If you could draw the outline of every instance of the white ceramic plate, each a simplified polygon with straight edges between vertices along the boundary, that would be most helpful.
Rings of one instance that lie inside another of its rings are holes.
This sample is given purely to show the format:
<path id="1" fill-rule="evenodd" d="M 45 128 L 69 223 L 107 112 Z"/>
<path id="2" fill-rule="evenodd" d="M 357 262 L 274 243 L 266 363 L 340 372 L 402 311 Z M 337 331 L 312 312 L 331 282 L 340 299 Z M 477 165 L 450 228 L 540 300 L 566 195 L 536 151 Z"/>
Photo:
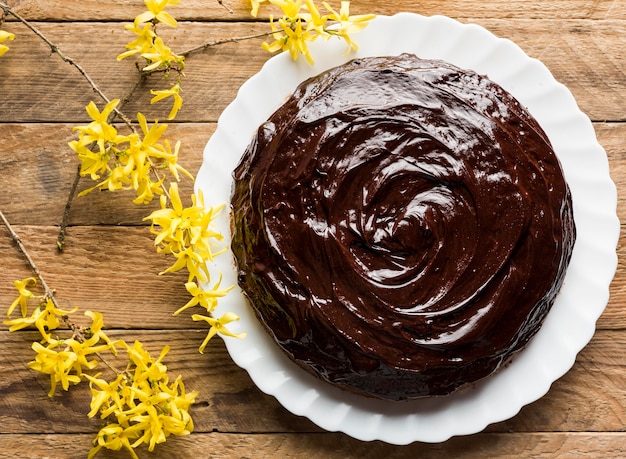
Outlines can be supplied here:
<path id="1" fill-rule="evenodd" d="M 528 346 L 510 365 L 472 387 L 447 396 L 404 402 L 388 402 L 352 395 L 314 378 L 288 359 L 262 329 L 240 291 L 235 290 L 221 300 L 217 312 L 235 311 L 242 319 L 231 329 L 249 332 L 245 340 L 226 339 L 226 346 L 235 363 L 247 370 L 256 385 L 263 391 L 274 396 L 288 411 L 307 417 L 323 429 L 343 432 L 360 440 L 381 440 L 395 444 L 407 444 L 415 441 L 440 442 L 453 436 L 479 432 L 488 425 L 512 417 L 525 405 L 542 397 L 553 383 L 571 368 L 579 351 L 588 343 L 595 331 L 595 323 L 607 304 L 608 288 L 616 269 L 617 259 L 615 250 L 619 233 L 619 222 L 616 216 L 616 189 L 610 178 L 606 154 L 597 141 L 591 122 L 579 109 L 570 92 L 555 80 L 543 63 L 529 57 L 512 42 L 495 36 L 479 26 L 462 24 L 447 17 L 427 17 L 403 13 L 390 17 L 378 17 L 365 30 L 354 36 L 360 48 L 356 55 L 344 56 L 345 44 L 337 40 L 315 42 L 310 48 L 316 64 L 310 67 L 303 58 L 294 63 L 286 53 L 271 58 L 260 71 L 242 86 L 237 96 L 220 117 L 217 129 L 205 149 L 203 163 L 197 178 L 197 187 L 203 191 L 208 206 L 229 202 L 232 183 L 231 174 L 258 126 L 268 118 L 303 80 L 355 57 L 395 55 L 408 51 L 421 57 L 441 59 L 486 75 L 504 87 L 526 105 L 547 133 L 560 159 L 572 193 L 578 236 L 563 287 L 543 326 Z M 223 285 L 237 284 L 231 251 L 215 259 L 224 276 Z M 223 213 L 218 224 L 225 235 L 229 234 L 227 211 Z"/>

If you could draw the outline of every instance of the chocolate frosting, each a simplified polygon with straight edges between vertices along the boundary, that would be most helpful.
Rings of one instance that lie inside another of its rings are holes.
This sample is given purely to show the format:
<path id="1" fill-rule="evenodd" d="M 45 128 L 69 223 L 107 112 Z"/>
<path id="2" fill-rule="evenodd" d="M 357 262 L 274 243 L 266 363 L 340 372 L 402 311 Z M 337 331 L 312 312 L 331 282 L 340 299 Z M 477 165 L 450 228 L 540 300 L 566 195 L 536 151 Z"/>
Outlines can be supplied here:
<path id="1" fill-rule="evenodd" d="M 290 98 L 259 129 L 234 173 L 232 248 L 239 268 L 239 282 L 260 320 L 282 348 L 299 365 L 327 381 L 353 392 L 394 400 L 446 394 L 490 374 L 517 353 L 537 331 L 557 295 L 576 239 L 570 193 L 548 138 L 533 117 L 507 92 L 485 77 L 440 61 L 423 60 L 411 55 L 354 60 L 302 83 Z"/>

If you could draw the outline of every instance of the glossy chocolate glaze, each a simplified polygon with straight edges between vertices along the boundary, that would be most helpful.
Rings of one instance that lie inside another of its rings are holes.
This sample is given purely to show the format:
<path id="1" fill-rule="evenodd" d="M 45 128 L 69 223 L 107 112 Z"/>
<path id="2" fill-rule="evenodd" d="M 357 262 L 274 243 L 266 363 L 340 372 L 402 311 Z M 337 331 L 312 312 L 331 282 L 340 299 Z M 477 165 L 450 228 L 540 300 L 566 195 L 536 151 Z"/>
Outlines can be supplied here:
<path id="1" fill-rule="evenodd" d="M 539 328 L 561 285 L 575 238 L 570 194 L 557 159 L 542 128 L 512 96 L 486 78 L 439 61 L 421 60 L 411 55 L 356 60 L 307 81 L 261 126 L 234 173 L 232 249 L 238 263 L 239 281 L 258 317 L 284 351 L 303 368 L 334 384 L 354 392 L 394 400 L 446 394 L 489 375 L 523 347 Z"/>

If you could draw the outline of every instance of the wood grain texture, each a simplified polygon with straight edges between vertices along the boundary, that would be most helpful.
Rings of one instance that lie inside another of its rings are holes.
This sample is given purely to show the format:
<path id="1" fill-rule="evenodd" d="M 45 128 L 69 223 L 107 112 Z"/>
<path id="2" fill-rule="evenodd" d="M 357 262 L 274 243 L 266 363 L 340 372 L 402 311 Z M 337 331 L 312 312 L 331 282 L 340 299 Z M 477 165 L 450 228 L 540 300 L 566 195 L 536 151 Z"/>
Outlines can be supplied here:
<path id="1" fill-rule="evenodd" d="M 618 21 L 519 19 L 502 22 L 490 19 L 475 20 L 501 37 L 512 39 L 529 55 L 542 60 L 558 80 L 570 89 L 582 110 L 594 121 L 621 121 L 626 117 L 626 21 Z M 75 122 L 86 121 L 84 106 L 96 97 L 85 81 L 73 68 L 65 64 L 35 37 L 18 24 L 6 24 L 5 28 L 21 38 L 12 43 L 13 52 L 5 54 L 0 72 L 0 122 L 53 122 L 61 119 Z M 263 39 L 259 38 L 237 43 L 224 44 L 188 57 L 185 69 L 186 76 L 183 96 L 186 102 L 178 117 L 179 122 L 213 122 L 234 98 L 238 87 L 261 68 L 268 56 L 260 47 Z M 138 80 L 133 58 L 117 63 L 116 58 L 130 38 L 118 23 L 64 23 L 37 23 L 38 27 L 67 55 L 72 57 L 82 66 L 109 98 L 124 98 Z M 220 39 L 253 35 L 267 30 L 262 23 L 214 23 L 190 22 L 180 24 L 177 29 L 164 31 L 175 51 L 180 52 Z M 158 89 L 167 84 L 158 74 L 147 79 L 124 111 L 132 116 L 140 110 L 149 117 L 164 118 L 169 111 L 161 104 L 149 107 L 149 88 Z M 99 51 L 93 51 L 97 42 Z"/>
<path id="2" fill-rule="evenodd" d="M 534 2 L 498 0 L 494 1 L 477 2 L 461 0 L 424 0 L 417 2 L 410 0 L 396 0 L 392 2 L 382 2 L 378 0 L 351 0 L 351 10 L 353 14 L 373 13 L 383 15 L 391 15 L 401 11 L 417 12 L 424 15 L 444 14 L 453 17 L 482 17 L 506 19 L 518 18 L 559 19 L 589 19 L 600 20 L 609 18 L 626 19 L 626 0 L 557 0 Z M 130 2 L 123 0 L 110 0 L 106 2 L 95 0 L 9 0 L 6 2 L 24 16 L 32 20 L 81 21 L 116 20 L 129 20 L 142 11 L 142 1 Z M 223 0 L 224 5 L 231 9 L 232 13 L 222 6 L 215 0 L 185 0 L 182 4 L 168 9 L 177 18 L 188 20 L 221 20 L 250 21 L 248 1 L 240 0 Z M 272 9 L 262 7 L 258 19 L 265 19 Z M 331 5 L 336 6 L 338 2 L 330 1 Z"/>
<path id="3" fill-rule="evenodd" d="M 76 226 L 69 229 L 64 253 L 58 254 L 55 244 L 58 231 L 57 227 L 25 226 L 15 226 L 27 249 L 51 285 L 55 288 L 59 299 L 66 308 L 78 306 L 83 310 L 98 310 L 106 315 L 108 327 L 141 328 L 186 328 L 194 325 L 181 317 L 174 319 L 171 314 L 186 303 L 189 297 L 183 285 L 187 276 L 181 272 L 159 276 L 158 273 L 169 267 L 170 259 L 153 251 L 153 240 L 146 227 L 124 226 Z M 3 268 L 0 272 L 0 304 L 9 305 L 16 296 L 12 281 L 30 276 L 30 272 L 4 228 L 0 228 L 0 252 L 3 258 Z M 626 291 L 624 259 L 624 246 L 621 242 L 618 249 L 619 265 L 615 279 L 611 287 L 609 304 L 597 324 L 598 328 L 610 330 L 626 330 L 626 312 L 623 306 L 626 301 Z M 6 330 L 8 326 L 0 324 L 0 330 Z M 85 284 L 88 288 L 75 288 Z M 141 314 L 141 321 L 137 320 L 137 314 Z"/>
<path id="4" fill-rule="evenodd" d="M 391 446 L 380 442 L 362 443 L 338 433 L 318 433 L 303 435 L 285 433 L 271 434 L 235 434 L 214 432 L 170 439 L 157 448 L 159 453 L 150 455 L 145 449 L 139 449 L 140 457 L 155 457 L 160 454 L 170 459 L 209 458 L 217 459 L 230 458 L 283 458 L 290 459 L 306 457 L 312 459 L 343 458 L 376 459 L 382 458 L 395 459 L 405 458 L 438 459 L 446 457 L 458 459 L 474 459 L 497 458 L 506 459 L 531 458 L 535 459 L 574 458 L 616 458 L 623 457 L 626 433 L 589 433 L 573 435 L 559 432 L 522 434 L 510 433 L 483 433 L 464 439 L 453 439 L 444 444 L 432 444 L 416 443 L 406 446 Z M 92 436 L 84 434 L 52 435 L 37 434 L 31 435 L 0 436 L 0 459 L 31 459 L 35 457 L 45 459 L 84 459 L 86 451 L 91 447 Z M 114 459 L 125 459 L 129 457 L 126 452 L 106 452 L 98 454 L 97 458 Z M 27 451 L 22 445 L 29 444 Z"/>
<path id="5" fill-rule="evenodd" d="M 97 97 L 75 70 L 63 62 L 22 26 L 10 18 L 1 27 L 17 34 L 9 53 L 0 58 L 0 208 L 13 224 L 63 306 L 102 311 L 109 334 L 131 341 L 138 338 L 157 354 L 165 343 L 173 347 L 165 360 L 172 374 L 182 374 L 188 389 L 200 392 L 192 411 L 197 431 L 189 437 L 169 439 L 152 454 L 140 449 L 140 457 L 169 458 L 307 457 L 534 458 L 626 458 L 626 246 L 623 234 L 617 248 L 619 262 L 607 308 L 597 323 L 598 331 L 567 374 L 557 380 L 543 398 L 523 408 L 515 417 L 490 426 L 482 433 L 437 444 L 414 443 L 403 447 L 377 442 L 361 442 L 339 433 L 324 432 L 307 419 L 290 414 L 274 399 L 257 389 L 245 371 L 234 365 L 220 339 L 211 343 L 203 355 L 196 352 L 207 331 L 184 314 L 174 319 L 171 313 L 188 301 L 184 274 L 158 276 L 170 260 L 156 253 L 144 217 L 159 204 L 133 206 L 131 193 L 94 192 L 76 200 L 71 211 L 65 253 L 58 254 L 55 247 L 58 225 L 77 161 L 66 143 L 73 138 L 72 127 L 88 120 L 83 106 Z M 408 11 L 427 15 L 442 14 L 484 26 L 497 35 L 514 40 L 527 54 L 543 61 L 559 81 L 570 89 L 582 110 L 593 120 L 598 140 L 607 152 L 612 177 L 618 188 L 618 217 L 626 219 L 626 0 L 479 1 L 461 0 L 394 1 L 352 0 L 351 12 L 386 14 Z M 33 352 L 29 346 L 38 335 L 31 331 L 9 333 L 6 324 L 0 328 L 0 458 L 85 458 L 100 422 L 86 417 L 89 401 L 87 385 L 47 398 L 49 379 L 28 369 Z M 8 4 L 30 20 L 82 66 L 110 98 L 126 96 L 138 78 L 134 60 L 115 61 L 130 37 L 122 26 L 144 9 L 143 0 L 8 0 Z M 214 47 L 188 57 L 183 95 L 185 102 L 178 119 L 166 129 L 170 141 L 182 140 L 181 164 L 195 174 L 201 165 L 204 146 L 215 130 L 218 115 L 234 98 L 239 86 L 260 69 L 269 56 L 260 48 L 263 38 Z M 211 41 L 266 32 L 267 9 L 257 20 L 250 17 L 248 1 L 224 0 L 233 13 L 211 0 L 184 0 L 169 10 L 181 21 L 177 30 L 161 30 L 177 52 Z M 0 306 L 8 306 L 16 296 L 12 281 L 31 274 L 5 229 L 0 226 Z M 149 106 L 149 90 L 167 84 L 155 75 L 138 88 L 124 112 L 134 115 L 139 110 L 162 121 L 169 111 L 169 103 Z M 129 456 L 124 452 L 103 452 L 96 457 L 116 459 Z M 182 195 L 190 194 L 194 184 L 183 178 Z M 88 188 L 92 181 L 83 178 L 78 188 Z"/>
<path id="6" fill-rule="evenodd" d="M 2 164 L 3 179 L 0 183 L 0 206 L 13 224 L 51 226 L 59 223 L 67 195 L 75 174 L 76 156 L 66 143 L 73 138 L 71 123 L 1 123 L 0 151 L 6 152 Z M 114 193 L 96 191 L 76 199 L 76 205 L 71 211 L 70 220 L 71 225 L 144 225 L 142 219 L 158 206 L 158 202 L 140 206 L 132 203 L 133 193 L 123 191 Z M 215 123 L 174 123 L 167 126 L 166 135 L 171 142 L 181 141 L 180 163 L 194 175 L 201 165 L 204 147 L 215 129 Z M 596 123 L 595 128 L 598 140 L 607 153 L 614 180 L 619 188 L 626 184 L 626 166 L 623 161 L 626 156 L 626 123 Z M 184 177 L 180 182 L 181 196 L 187 196 L 192 192 L 193 183 Z M 79 182 L 79 191 L 96 185 L 88 176 Z M 626 208 L 620 199 L 618 210 L 620 220 L 626 220 Z M 30 161 L 22 161 L 21 157 L 29 157 Z M 19 194 L 9 191 L 20 190 Z"/>
<path id="7" fill-rule="evenodd" d="M 140 339 L 147 349 L 157 355 L 166 342 L 172 349 L 165 360 L 172 375 L 182 374 L 187 390 L 198 390 L 200 393 L 191 411 L 197 432 L 255 432 L 259 433 L 286 432 L 294 433 L 322 432 L 307 419 L 290 414 L 280 406 L 276 400 L 260 392 L 247 375 L 230 360 L 223 344 L 218 340 L 211 344 L 204 355 L 198 354 L 197 349 L 207 331 L 198 329 L 175 330 L 112 330 L 109 336 L 130 341 Z M 613 432 L 626 430 L 626 363 L 622 357 L 626 339 L 624 332 L 601 330 L 580 354 L 575 364 L 569 372 L 555 383 L 547 395 L 540 400 L 527 406 L 514 418 L 489 426 L 488 432 L 521 432 L 525 433 L 562 431 L 577 432 Z M 33 332 L 9 333 L 3 330 L 0 334 L 0 344 L 6 351 L 0 358 L 0 368 L 12 368 L 0 381 L 0 393 L 9 395 L 0 399 L 0 433 L 45 433 L 53 430 L 60 433 L 96 433 L 99 421 L 86 419 L 90 400 L 87 385 L 75 387 L 66 392 L 59 389 L 53 399 L 48 398 L 49 378 L 28 369 L 25 363 L 33 359 L 29 344 L 38 336 Z M 123 367 L 124 363 L 120 356 L 118 366 Z"/>
<path id="8" fill-rule="evenodd" d="M 64 123 L 1 123 L 0 150 L 8 153 L 3 159 L 2 180 L 0 184 L 0 208 L 5 209 L 5 214 L 13 224 L 38 225 L 46 226 L 59 224 L 67 197 L 75 176 L 77 161 L 75 153 L 68 147 L 68 141 L 73 140 L 72 124 Z M 134 205 L 134 191 L 109 192 L 96 190 L 82 197 L 77 197 L 70 215 L 70 225 L 147 225 L 142 219 L 159 206 L 158 199 L 147 205 Z M 181 141 L 180 164 L 195 176 L 200 166 L 204 147 L 215 129 L 215 123 L 173 123 L 168 126 L 165 135 L 173 145 L 177 141 Z M 179 184 L 181 197 L 187 200 L 193 191 L 193 182 L 183 175 Z M 79 183 L 79 192 L 97 184 L 89 177 L 84 177 Z M 19 195 L 10 191 L 20 189 Z M 22 161 L 27 156 L 30 161 Z"/>

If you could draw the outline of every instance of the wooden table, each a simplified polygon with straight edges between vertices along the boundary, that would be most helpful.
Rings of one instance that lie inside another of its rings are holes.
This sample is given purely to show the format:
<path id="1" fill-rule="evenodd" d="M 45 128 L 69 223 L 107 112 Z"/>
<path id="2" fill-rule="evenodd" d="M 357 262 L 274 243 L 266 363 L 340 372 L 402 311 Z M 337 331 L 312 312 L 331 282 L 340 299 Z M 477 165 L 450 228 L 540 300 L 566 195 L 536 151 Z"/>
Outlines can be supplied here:
<path id="1" fill-rule="evenodd" d="M 10 19 L 0 28 L 16 33 L 10 52 L 0 59 L 0 206 L 64 306 L 101 311 L 112 336 L 141 340 L 155 353 L 166 343 L 173 347 L 166 360 L 173 375 L 182 374 L 188 388 L 201 392 L 193 409 L 196 430 L 190 437 L 170 438 L 150 457 L 472 457 L 625 457 L 626 449 L 626 272 L 621 261 L 611 288 L 611 298 L 590 344 L 581 352 L 573 368 L 542 399 L 523 408 L 515 418 L 490 426 L 480 434 L 452 439 L 444 443 L 391 446 L 381 442 L 363 443 L 340 433 L 324 432 L 306 419 L 290 414 L 277 401 L 258 390 L 245 372 L 232 363 L 221 340 L 214 339 L 203 356 L 196 351 L 206 331 L 189 320 L 171 317 L 187 300 L 184 274 L 156 276 L 168 263 L 153 250 L 153 240 L 142 218 L 158 205 L 136 206 L 128 193 L 95 192 L 75 200 L 71 210 L 65 252 L 57 253 L 55 242 L 64 205 L 78 162 L 66 143 L 73 138 L 72 126 L 86 122 L 85 105 L 92 99 L 100 102 L 83 78 L 23 26 Z M 599 141 L 607 151 L 613 177 L 621 193 L 626 186 L 626 0 L 472 1 L 354 0 L 352 13 L 392 14 L 400 11 L 447 15 L 464 22 L 474 22 L 518 43 L 530 56 L 541 59 L 561 82 L 570 88 L 583 111 L 593 120 Z M 86 457 L 100 422 L 87 418 L 89 395 L 85 385 L 48 399 L 48 377 L 27 369 L 36 332 L 9 333 L 6 325 L 0 325 L 0 458 Z M 141 0 L 11 0 L 7 2 L 79 63 L 110 98 L 125 96 L 138 79 L 132 59 L 118 63 L 115 57 L 130 39 L 122 27 L 145 8 Z M 261 67 L 270 56 L 260 48 L 262 38 L 211 48 L 188 58 L 184 86 L 185 106 L 168 130 L 170 138 L 183 140 L 181 163 L 195 174 L 200 165 L 203 147 L 215 129 L 218 115 L 235 96 L 238 87 Z M 213 0 L 186 0 L 169 10 L 181 23 L 177 30 L 161 29 L 173 48 L 180 51 L 216 39 L 256 34 L 267 30 L 267 24 L 250 19 L 247 1 L 223 0 L 234 11 L 230 13 Z M 0 226 L 0 310 L 8 307 L 16 296 L 11 282 L 31 275 L 28 267 L 4 228 Z M 141 110 L 149 117 L 166 118 L 168 106 L 148 107 L 150 78 L 126 107 L 127 114 Z M 623 220 L 626 210 L 622 196 L 617 213 Z M 127 457 L 126 453 L 101 453 L 98 457 Z M 191 193 L 190 181 L 183 181 L 183 194 Z M 79 188 L 89 187 L 90 179 L 82 179 Z"/>

